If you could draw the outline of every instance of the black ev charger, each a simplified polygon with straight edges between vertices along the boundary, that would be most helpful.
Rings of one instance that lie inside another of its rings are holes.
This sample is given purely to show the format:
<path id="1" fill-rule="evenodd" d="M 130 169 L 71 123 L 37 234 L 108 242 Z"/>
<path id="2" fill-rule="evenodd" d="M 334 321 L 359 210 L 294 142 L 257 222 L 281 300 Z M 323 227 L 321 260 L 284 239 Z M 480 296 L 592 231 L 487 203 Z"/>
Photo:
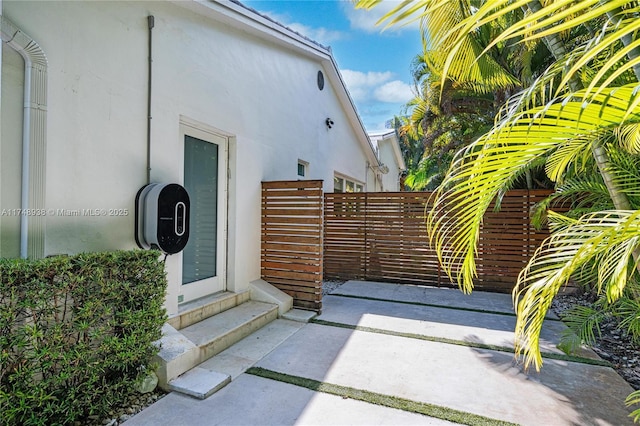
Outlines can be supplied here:
<path id="1" fill-rule="evenodd" d="M 189 240 L 189 221 L 190 203 L 189 196 L 185 188 L 178 184 L 152 183 L 142 187 L 136 195 L 135 222 L 135 237 L 137 245 L 141 248 L 146 249 L 156 248 L 167 254 L 174 254 L 183 250 Z"/>

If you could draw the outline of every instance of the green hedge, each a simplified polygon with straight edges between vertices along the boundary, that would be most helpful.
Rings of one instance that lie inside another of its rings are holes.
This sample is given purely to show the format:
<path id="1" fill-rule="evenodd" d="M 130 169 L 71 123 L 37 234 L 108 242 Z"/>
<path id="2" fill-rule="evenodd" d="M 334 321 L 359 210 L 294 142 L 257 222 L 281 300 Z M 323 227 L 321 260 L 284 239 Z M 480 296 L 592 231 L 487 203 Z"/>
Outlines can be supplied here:
<path id="1" fill-rule="evenodd" d="M 46 425 L 71 423 L 84 420 L 91 416 L 104 416 L 110 407 L 124 400 L 135 391 L 135 383 L 151 365 L 152 359 L 159 349 L 152 343 L 161 337 L 161 328 L 166 319 L 163 303 L 166 289 L 166 278 L 159 252 L 136 250 L 64 256 L 35 260 L 0 259 L 0 417 L 2 424 Z"/>

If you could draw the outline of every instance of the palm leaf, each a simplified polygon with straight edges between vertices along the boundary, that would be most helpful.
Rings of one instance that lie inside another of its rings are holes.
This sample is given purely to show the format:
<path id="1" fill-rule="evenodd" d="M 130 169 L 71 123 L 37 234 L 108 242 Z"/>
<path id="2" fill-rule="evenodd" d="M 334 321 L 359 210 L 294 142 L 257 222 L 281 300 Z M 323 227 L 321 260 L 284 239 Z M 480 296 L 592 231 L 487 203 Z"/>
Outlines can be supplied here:
<path id="1" fill-rule="evenodd" d="M 614 314 L 621 319 L 619 324 L 620 328 L 624 328 L 637 345 L 640 341 L 640 301 L 627 297 L 623 297 L 615 307 Z"/>
<path id="2" fill-rule="evenodd" d="M 513 293 L 517 313 L 516 336 L 516 353 L 523 353 L 525 369 L 532 364 L 539 370 L 542 363 L 539 346 L 539 337 L 544 318 L 553 298 L 561 287 L 568 281 L 572 274 L 591 261 L 598 261 L 600 271 L 604 270 L 599 276 L 599 284 L 612 301 L 621 294 L 629 274 L 635 270 L 619 266 L 632 260 L 632 251 L 640 246 L 640 211 L 604 211 L 585 216 L 575 223 L 558 230 L 539 247 L 527 266 L 518 276 L 518 285 Z"/>
<path id="3" fill-rule="evenodd" d="M 572 308 L 562 317 L 562 321 L 567 325 L 568 329 L 562 333 L 561 340 L 559 346 L 565 353 L 572 354 L 583 342 L 591 346 L 596 340 L 596 332 L 600 338 L 600 323 L 605 315 L 601 309 L 588 306 L 577 305 Z"/>
<path id="4" fill-rule="evenodd" d="M 472 85 L 474 89 L 480 93 L 489 93 L 500 88 L 515 87 L 519 85 L 519 80 L 497 62 L 490 55 L 482 55 L 484 46 L 478 41 L 473 33 L 459 33 L 451 32 L 450 28 L 457 28 L 460 23 L 471 16 L 471 7 L 469 2 L 464 1 L 454 2 L 443 0 L 420 0 L 416 1 L 402 1 L 393 9 L 381 18 L 377 23 L 388 22 L 386 27 L 403 22 L 408 23 L 420 18 L 424 36 L 423 40 L 424 50 L 431 53 L 426 59 L 429 69 L 438 73 L 443 67 L 449 72 L 441 77 L 441 87 L 444 88 L 447 79 Z M 355 2 L 357 8 L 369 9 L 379 4 L 381 0 L 360 0 Z M 452 39 L 459 40 L 453 63 L 445 52 Z"/>
<path id="5" fill-rule="evenodd" d="M 561 182 L 563 177 L 566 173 L 568 166 L 579 161 L 584 163 L 591 154 L 590 149 L 592 142 L 591 138 L 575 138 L 560 146 L 550 155 L 546 164 L 545 171 L 550 180 L 557 182 Z"/>
<path id="6" fill-rule="evenodd" d="M 629 124 L 631 125 L 622 126 L 615 131 L 615 135 L 620 141 L 623 148 L 628 152 L 634 154 L 640 154 L 640 124 Z"/>
<path id="7" fill-rule="evenodd" d="M 576 217 L 576 212 L 580 212 L 579 217 L 589 212 L 612 209 L 614 207 L 611 201 L 607 188 L 599 174 L 595 173 L 593 174 L 580 174 L 566 179 L 562 184 L 557 186 L 554 193 L 538 203 L 531 209 L 531 222 L 538 229 L 542 228 L 547 221 L 547 210 L 553 205 L 562 205 L 568 202 L 570 203 L 570 209 L 565 216 L 572 217 Z"/>
<path id="8" fill-rule="evenodd" d="M 589 138 L 602 133 L 603 129 L 617 127 L 627 116 L 640 122 L 640 108 L 629 111 L 629 98 L 635 87 L 625 86 L 614 90 L 609 94 L 595 96 L 586 104 L 568 97 L 562 102 L 558 102 L 526 111 L 509 120 L 505 121 L 464 150 L 458 153 L 436 196 L 436 201 L 427 219 L 430 238 L 435 247 L 445 271 L 465 291 L 471 291 L 475 274 L 474 256 L 483 216 L 490 204 L 502 189 L 519 173 L 561 146 L 577 139 Z M 455 272 L 458 262 L 462 262 L 462 268 Z M 576 98 L 581 98 L 582 94 L 578 93 Z M 447 251 L 446 259 L 442 254 Z"/>
<path id="9" fill-rule="evenodd" d="M 611 161 L 611 172 L 614 178 L 616 185 L 626 194 L 630 201 L 633 208 L 640 208 L 640 156 L 630 155 L 622 150 L 610 148 L 608 154 Z M 628 142 L 621 140 L 617 142 L 624 148 Z M 629 127 L 633 125 L 625 125 L 624 127 Z M 618 130 L 614 128 L 614 132 Z"/>
<path id="10" fill-rule="evenodd" d="M 635 405 L 640 403 L 640 390 L 636 390 L 627 396 L 625 403 L 628 406 Z M 640 419 L 640 409 L 636 409 L 628 416 L 633 417 L 633 422 L 638 422 Z"/>
<path id="11" fill-rule="evenodd" d="M 508 41 L 529 42 L 566 32 L 595 19 L 620 10 L 622 6 L 629 5 L 627 0 L 615 0 L 604 2 L 596 0 L 573 1 L 569 0 L 555 0 L 515 22 L 492 40 L 480 55 L 484 55 L 495 46 Z M 448 54 L 442 70 L 442 79 L 446 78 L 453 69 L 459 50 L 463 49 L 465 36 L 475 33 L 485 26 L 521 8 L 527 8 L 531 2 L 527 1 L 494 0 L 485 2 L 471 15 L 442 35 L 442 39 L 449 41 L 439 47 Z M 638 25 L 638 19 L 623 19 L 619 24 L 607 29 L 606 36 L 602 38 L 601 43 L 591 43 L 589 48 L 579 56 L 574 56 L 574 61 L 563 65 L 568 71 L 560 86 L 562 87 L 599 54 L 621 40 L 626 36 L 635 32 Z M 611 85 L 619 75 L 640 64 L 640 57 L 628 60 L 611 75 L 609 70 L 618 65 L 622 58 L 640 45 L 640 41 L 634 40 L 630 45 L 618 50 L 607 62 L 603 64 L 585 93 L 586 97 L 593 91 L 603 90 Z"/>

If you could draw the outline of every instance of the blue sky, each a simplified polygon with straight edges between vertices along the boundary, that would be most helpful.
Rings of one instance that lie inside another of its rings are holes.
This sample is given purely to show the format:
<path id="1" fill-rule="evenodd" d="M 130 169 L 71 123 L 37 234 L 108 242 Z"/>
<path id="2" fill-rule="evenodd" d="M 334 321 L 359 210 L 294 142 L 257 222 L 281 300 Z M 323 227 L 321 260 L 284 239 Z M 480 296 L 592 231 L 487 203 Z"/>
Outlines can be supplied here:
<path id="1" fill-rule="evenodd" d="M 350 0 L 240 0 L 246 5 L 306 36 L 326 46 L 331 46 L 335 58 L 367 131 L 371 132 L 384 129 L 385 122 L 402 112 L 403 105 L 413 97 L 410 67 L 412 60 L 422 49 L 418 22 L 401 27 L 393 27 L 382 31 L 382 26 L 374 25 L 379 17 L 400 2 L 396 0 L 386 0 L 372 11 L 356 10 Z"/>

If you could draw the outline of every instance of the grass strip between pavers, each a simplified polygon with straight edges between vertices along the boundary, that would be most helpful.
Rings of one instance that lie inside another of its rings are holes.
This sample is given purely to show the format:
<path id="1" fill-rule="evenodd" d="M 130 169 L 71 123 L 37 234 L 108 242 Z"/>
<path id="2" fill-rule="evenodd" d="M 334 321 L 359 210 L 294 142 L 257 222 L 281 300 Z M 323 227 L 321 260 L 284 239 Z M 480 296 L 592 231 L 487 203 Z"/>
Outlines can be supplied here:
<path id="1" fill-rule="evenodd" d="M 322 325 L 329 326 L 367 332 L 421 340 L 469 347 L 511 353 L 515 352 L 513 348 L 481 343 L 464 341 L 440 337 L 430 336 L 412 333 L 408 333 L 354 325 L 323 320 L 313 318 L 308 322 Z M 611 367 L 612 365 L 607 361 L 556 353 L 542 352 L 541 354 L 543 358 L 559 360 L 599 366 Z"/>
<path id="2" fill-rule="evenodd" d="M 259 367 L 251 367 L 246 373 L 257 376 L 290 384 L 316 391 L 387 407 L 424 415 L 461 424 L 476 426 L 513 426 L 517 424 L 478 415 L 441 406 L 373 392 L 319 381 L 303 377 L 290 375 Z"/>
<path id="3" fill-rule="evenodd" d="M 515 313 L 490 310 L 474 308 L 460 307 L 445 305 L 421 302 L 397 300 L 356 295 L 351 295 L 335 293 L 331 293 L 327 296 L 334 296 L 348 298 L 368 300 L 394 303 L 430 307 L 448 309 L 480 313 L 500 315 L 505 316 L 516 317 Z M 545 320 L 554 321 L 561 321 L 561 319 L 545 317 Z"/>

